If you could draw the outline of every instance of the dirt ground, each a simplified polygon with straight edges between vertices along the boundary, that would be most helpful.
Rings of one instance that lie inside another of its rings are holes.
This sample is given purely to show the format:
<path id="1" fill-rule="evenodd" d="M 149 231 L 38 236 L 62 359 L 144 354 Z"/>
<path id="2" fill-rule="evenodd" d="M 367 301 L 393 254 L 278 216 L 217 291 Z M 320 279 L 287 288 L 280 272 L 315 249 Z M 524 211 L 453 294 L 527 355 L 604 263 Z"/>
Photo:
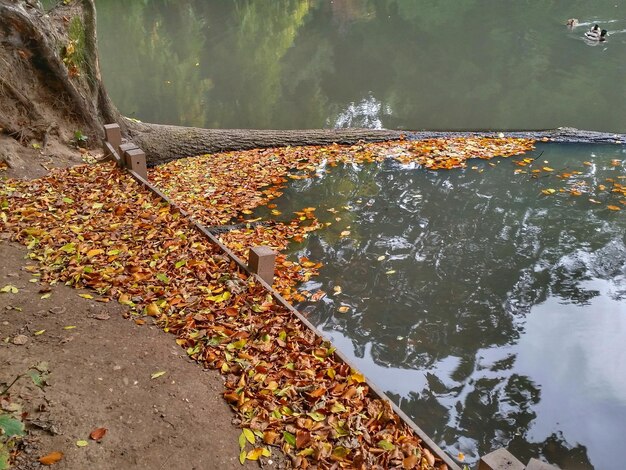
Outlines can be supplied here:
<path id="1" fill-rule="evenodd" d="M 26 420 L 30 438 L 16 465 L 18 469 L 39 468 L 38 458 L 56 450 L 65 455 L 53 468 L 64 469 L 240 469 L 238 437 L 241 431 L 232 421 L 234 416 L 222 398 L 222 378 L 216 371 L 203 371 L 199 365 L 190 361 L 171 336 L 148 324 L 139 326 L 124 317 L 125 307 L 115 303 L 100 303 L 78 296 L 87 292 L 59 285 L 52 286 L 49 298 L 42 299 L 42 285 L 31 281 L 33 275 L 25 270 L 27 249 L 0 238 L 0 257 L 2 264 L 0 287 L 11 285 L 17 287 L 18 293 L 0 293 L 0 384 L 6 384 L 35 364 L 45 361 L 49 370 L 49 385 L 39 390 L 28 377 L 20 379 L 9 391 L 13 400 L 21 404 L 28 414 Z M 90 432 L 101 426 L 108 430 L 99 443 L 89 439 Z M 269 466 L 282 467 L 286 464 L 277 460 L 273 454 Z M 88 440 L 89 446 L 77 447 L 78 440 Z M 256 462 L 247 462 L 245 467 L 258 466 Z M 163 375 L 151 379 L 154 373 L 163 371 Z"/>

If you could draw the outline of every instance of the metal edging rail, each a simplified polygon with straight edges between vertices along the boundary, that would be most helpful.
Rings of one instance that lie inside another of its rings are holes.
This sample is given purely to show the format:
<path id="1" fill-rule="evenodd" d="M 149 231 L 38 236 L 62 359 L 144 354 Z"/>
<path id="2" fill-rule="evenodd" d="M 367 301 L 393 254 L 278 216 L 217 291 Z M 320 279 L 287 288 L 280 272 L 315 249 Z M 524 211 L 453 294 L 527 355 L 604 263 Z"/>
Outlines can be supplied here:
<path id="1" fill-rule="evenodd" d="M 241 269 L 249 275 L 254 275 L 256 279 L 272 296 L 278 303 L 294 315 L 321 340 L 331 342 L 324 334 L 286 300 L 270 285 L 259 276 L 251 272 L 246 264 L 227 247 L 214 236 L 207 228 L 155 186 L 146 178 L 129 168 L 123 167 L 134 179 L 185 217 L 195 229 L 202 233 L 212 243 L 216 245 Z M 422 441 L 434 454 L 448 466 L 449 470 L 461 470 L 458 464 L 447 454 L 403 411 L 370 379 L 364 376 L 366 382 L 373 395 L 389 403 L 394 412 Z M 116 155 L 115 147 L 105 140 L 104 144 L 108 151 L 118 163 L 123 162 L 123 156 Z M 354 366 L 345 354 L 338 349 L 333 352 L 342 361 L 354 370 L 360 370 Z"/>

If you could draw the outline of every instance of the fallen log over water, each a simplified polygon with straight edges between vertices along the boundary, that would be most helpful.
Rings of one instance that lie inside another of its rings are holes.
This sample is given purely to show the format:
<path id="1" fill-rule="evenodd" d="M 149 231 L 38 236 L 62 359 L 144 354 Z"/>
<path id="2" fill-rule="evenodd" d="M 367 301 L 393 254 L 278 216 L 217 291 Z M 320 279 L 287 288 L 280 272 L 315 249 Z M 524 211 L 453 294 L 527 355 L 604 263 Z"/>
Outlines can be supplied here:
<path id="1" fill-rule="evenodd" d="M 128 130 L 129 138 L 146 152 L 149 165 L 154 166 L 176 159 L 210 153 L 258 148 L 306 145 L 353 144 L 360 141 L 373 142 L 406 138 L 418 140 L 433 138 L 485 136 L 497 136 L 499 132 L 485 131 L 410 131 L 367 129 L 329 129 L 295 130 L 223 129 L 210 129 L 143 123 L 125 119 L 125 125 Z M 565 143 L 626 144 L 626 134 L 605 133 L 564 127 L 550 130 L 504 132 L 506 136 Z"/>

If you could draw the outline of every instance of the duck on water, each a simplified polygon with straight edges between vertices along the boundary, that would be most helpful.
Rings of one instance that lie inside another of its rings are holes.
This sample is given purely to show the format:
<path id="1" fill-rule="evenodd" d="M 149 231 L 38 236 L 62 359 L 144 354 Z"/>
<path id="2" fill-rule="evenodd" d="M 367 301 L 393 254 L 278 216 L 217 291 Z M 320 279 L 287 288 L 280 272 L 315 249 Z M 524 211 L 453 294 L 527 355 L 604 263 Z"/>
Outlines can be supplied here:
<path id="1" fill-rule="evenodd" d="M 599 41 L 601 42 L 606 40 L 607 30 L 605 29 L 600 30 L 599 24 L 595 24 L 590 30 L 585 33 L 585 38 L 592 41 Z"/>

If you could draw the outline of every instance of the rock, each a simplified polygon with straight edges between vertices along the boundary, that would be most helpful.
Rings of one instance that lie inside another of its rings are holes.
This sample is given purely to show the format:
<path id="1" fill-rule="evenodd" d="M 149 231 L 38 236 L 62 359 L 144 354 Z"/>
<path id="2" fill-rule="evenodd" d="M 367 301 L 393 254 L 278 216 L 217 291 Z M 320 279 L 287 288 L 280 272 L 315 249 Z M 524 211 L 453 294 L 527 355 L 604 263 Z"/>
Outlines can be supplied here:
<path id="1" fill-rule="evenodd" d="M 0 152 L 0 161 L 5 161 L 8 166 L 12 169 L 22 169 L 26 168 L 26 164 L 24 160 L 15 154 L 7 151 Z"/>
<path id="2" fill-rule="evenodd" d="M 12 343 L 15 345 L 23 345 L 27 343 L 28 341 L 28 337 L 24 335 L 18 335 L 13 338 Z"/>

